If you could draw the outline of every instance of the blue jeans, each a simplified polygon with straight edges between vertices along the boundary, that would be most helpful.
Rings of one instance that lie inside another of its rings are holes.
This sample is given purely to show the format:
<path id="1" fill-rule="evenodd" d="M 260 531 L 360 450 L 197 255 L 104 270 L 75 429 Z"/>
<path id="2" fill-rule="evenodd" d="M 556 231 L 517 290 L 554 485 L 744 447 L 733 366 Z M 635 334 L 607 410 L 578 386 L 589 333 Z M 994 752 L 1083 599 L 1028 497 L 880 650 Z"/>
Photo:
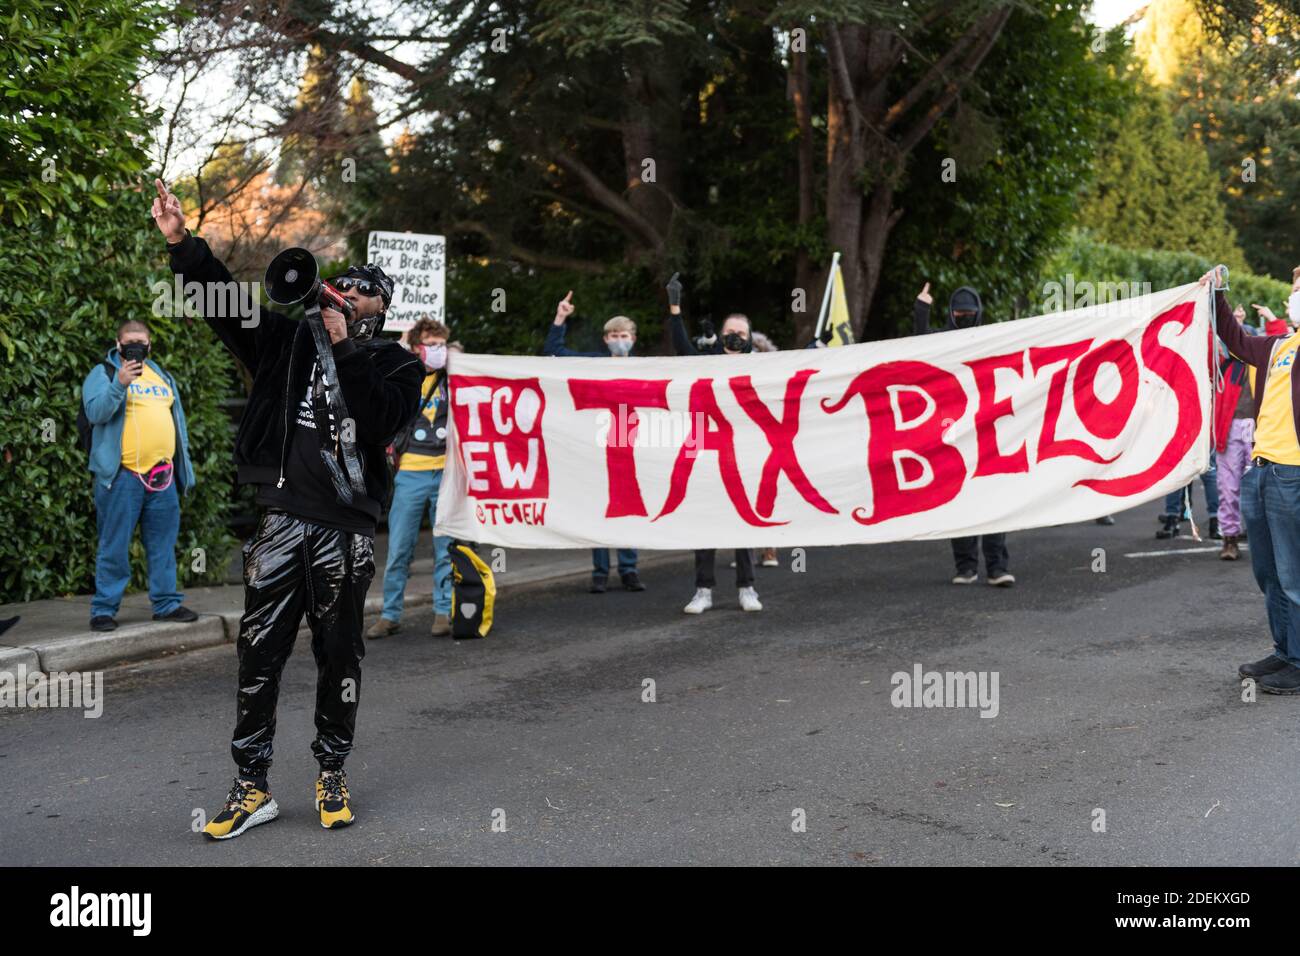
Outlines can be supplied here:
<path id="1" fill-rule="evenodd" d="M 393 498 L 388 517 L 388 550 L 383 589 L 384 595 L 383 618 L 396 623 L 400 621 L 410 566 L 418 540 L 423 515 L 427 504 L 431 525 L 436 519 L 436 507 L 443 472 L 439 470 L 425 471 L 399 471 L 395 477 Z M 433 535 L 434 564 L 433 595 L 435 614 L 449 615 L 451 611 L 452 587 L 451 563 L 449 553 L 450 539 L 443 536 Z"/>
<path id="2" fill-rule="evenodd" d="M 1241 508 L 1248 539 L 1253 572 L 1266 601 L 1268 619 L 1277 655 L 1300 667 L 1300 466 L 1267 464 L 1251 468 L 1242 479 Z"/>
<path id="3" fill-rule="evenodd" d="M 1217 518 L 1219 507 L 1219 498 L 1217 478 L 1217 454 L 1212 451 L 1208 470 L 1201 475 L 1209 517 Z M 1172 517 L 1186 518 L 1187 506 L 1191 500 L 1191 490 L 1194 486 L 1194 482 L 1184 488 L 1176 490 L 1168 494 L 1165 499 L 1165 515 Z"/>
<path id="4" fill-rule="evenodd" d="M 130 469 L 120 467 L 109 488 L 95 480 L 94 493 L 99 537 L 95 578 L 96 589 L 91 608 L 91 616 L 116 617 L 131 576 L 129 550 L 135 527 L 139 523 L 148 565 L 148 588 L 154 615 L 165 615 L 182 604 L 183 596 L 178 590 L 175 547 L 180 521 L 179 499 L 175 482 L 163 492 L 149 492 Z"/>
<path id="5" fill-rule="evenodd" d="M 637 549 L 617 549 L 617 565 L 620 576 L 637 570 Z M 608 576 L 610 569 L 609 548 L 592 549 L 593 574 Z"/>

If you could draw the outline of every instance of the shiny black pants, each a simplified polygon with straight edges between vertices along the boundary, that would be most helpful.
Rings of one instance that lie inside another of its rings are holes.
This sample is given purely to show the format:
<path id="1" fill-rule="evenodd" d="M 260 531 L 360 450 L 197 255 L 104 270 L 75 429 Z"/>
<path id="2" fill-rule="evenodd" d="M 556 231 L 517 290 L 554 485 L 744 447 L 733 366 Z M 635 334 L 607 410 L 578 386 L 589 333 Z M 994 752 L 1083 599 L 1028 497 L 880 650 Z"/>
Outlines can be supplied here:
<path id="1" fill-rule="evenodd" d="M 281 673 L 291 652 L 304 613 L 312 634 L 312 649 L 318 668 L 315 719 L 317 734 L 311 748 L 322 770 L 341 769 L 352 748 L 360 688 L 360 662 L 364 655 L 362 628 L 365 596 L 374 571 L 372 537 L 322 527 L 279 512 L 269 512 L 262 516 L 255 534 L 244 546 L 245 607 L 238 640 L 239 678 L 236 724 L 231 751 L 242 777 L 263 782 L 271 765 Z"/>

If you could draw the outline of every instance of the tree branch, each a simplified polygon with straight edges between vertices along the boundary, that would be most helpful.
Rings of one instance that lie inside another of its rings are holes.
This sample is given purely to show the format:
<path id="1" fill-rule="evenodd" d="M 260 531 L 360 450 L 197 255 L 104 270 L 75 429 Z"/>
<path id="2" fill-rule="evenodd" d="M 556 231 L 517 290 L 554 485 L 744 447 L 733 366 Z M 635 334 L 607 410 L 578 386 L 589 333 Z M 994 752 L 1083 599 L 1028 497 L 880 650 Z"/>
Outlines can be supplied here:
<path id="1" fill-rule="evenodd" d="M 474 221 L 459 221 L 447 227 L 450 232 L 473 233 L 481 235 L 494 245 L 502 248 L 509 257 L 528 264 L 550 269 L 564 269 L 591 275 L 603 274 L 606 270 L 602 263 L 546 254 L 529 250 L 509 240 L 503 240 L 485 223 Z"/>

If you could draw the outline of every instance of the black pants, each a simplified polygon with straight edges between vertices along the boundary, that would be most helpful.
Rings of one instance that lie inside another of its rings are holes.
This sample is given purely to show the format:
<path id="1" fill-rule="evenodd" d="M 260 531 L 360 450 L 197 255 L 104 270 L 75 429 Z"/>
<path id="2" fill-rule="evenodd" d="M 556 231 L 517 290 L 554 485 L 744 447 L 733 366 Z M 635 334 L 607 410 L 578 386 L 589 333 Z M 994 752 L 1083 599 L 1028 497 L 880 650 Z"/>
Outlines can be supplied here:
<path id="1" fill-rule="evenodd" d="M 317 734 L 311 748 L 322 770 L 341 769 L 352 748 L 360 685 L 360 663 L 365 653 L 362 632 L 365 595 L 374 572 L 372 537 L 325 528 L 280 512 L 268 512 L 261 518 L 255 535 L 244 547 L 245 607 L 238 640 L 239 677 L 236 724 L 231 751 L 242 778 L 264 781 L 271 765 L 277 701 L 282 670 L 293 648 L 304 613 L 312 634 L 312 649 L 318 668 L 315 715 Z"/>
<path id="2" fill-rule="evenodd" d="M 982 545 L 987 575 L 992 577 L 1008 570 L 1009 559 L 1005 532 L 987 535 L 957 538 L 950 540 L 958 573 L 977 573 L 979 566 L 979 552 Z"/>
<path id="3" fill-rule="evenodd" d="M 695 584 L 697 588 L 712 588 L 716 586 L 715 565 L 716 549 L 706 549 L 695 551 Z M 735 553 L 736 567 L 736 583 L 738 588 L 752 586 L 755 580 L 753 559 L 751 549 L 737 549 Z"/>

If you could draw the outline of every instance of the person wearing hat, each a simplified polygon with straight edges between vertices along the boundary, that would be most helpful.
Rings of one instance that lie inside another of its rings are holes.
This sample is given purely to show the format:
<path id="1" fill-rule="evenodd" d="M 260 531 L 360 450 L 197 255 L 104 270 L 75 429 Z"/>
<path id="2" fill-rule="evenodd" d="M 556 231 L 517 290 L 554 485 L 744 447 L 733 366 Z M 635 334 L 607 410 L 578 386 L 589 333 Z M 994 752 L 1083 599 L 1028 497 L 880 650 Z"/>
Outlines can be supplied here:
<path id="1" fill-rule="evenodd" d="M 205 303 L 231 304 L 230 290 L 236 290 L 233 316 L 223 307 L 202 317 L 234 357 L 250 371 L 253 383 L 235 440 L 234 456 L 239 483 L 255 485 L 262 513 L 254 536 L 243 547 L 245 606 L 239 629 L 236 723 L 231 749 L 238 773 L 224 804 L 202 831 L 214 840 L 234 837 L 279 815 L 268 784 L 281 674 L 305 615 L 318 671 L 313 752 L 320 769 L 314 792 L 322 827 L 344 827 L 355 820 L 343 767 L 351 752 L 360 693 L 364 600 L 374 572 L 373 543 L 381 506 L 390 491 L 385 447 L 419 410 L 423 362 L 393 341 L 378 338 L 395 286 L 377 265 L 353 266 L 330 282 L 352 304 L 351 316 L 327 307 L 319 315 L 326 335 L 318 344 L 308 323 L 260 307 L 200 238 L 188 233 L 179 200 L 157 179 L 152 215 L 167 243 L 171 268 L 184 282 L 197 282 L 226 294 L 204 296 Z"/>

